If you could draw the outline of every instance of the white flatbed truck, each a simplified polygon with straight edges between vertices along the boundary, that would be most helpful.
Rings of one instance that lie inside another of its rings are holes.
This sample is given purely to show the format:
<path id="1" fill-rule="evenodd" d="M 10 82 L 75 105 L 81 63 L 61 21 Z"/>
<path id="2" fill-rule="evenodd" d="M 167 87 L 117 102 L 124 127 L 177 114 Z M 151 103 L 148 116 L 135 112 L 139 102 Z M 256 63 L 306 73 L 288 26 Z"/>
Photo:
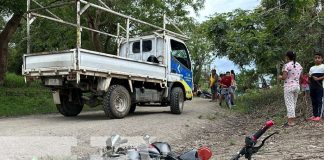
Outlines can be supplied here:
<path id="1" fill-rule="evenodd" d="M 153 106 L 170 106 L 171 112 L 175 114 L 180 114 L 183 110 L 185 100 L 192 100 L 192 77 L 191 62 L 188 50 L 184 42 L 185 36 L 165 29 L 165 24 L 162 28 L 116 12 L 104 5 L 102 6 L 82 0 L 75 0 L 77 11 L 77 19 L 79 19 L 82 13 L 89 7 L 93 7 L 126 18 L 127 22 L 125 38 L 119 35 L 119 29 L 122 28 L 118 23 L 118 31 L 117 35 L 112 35 L 106 32 L 106 35 L 116 37 L 118 46 L 117 55 L 113 55 L 87 50 L 81 48 L 81 33 L 82 29 L 89 29 L 80 25 L 80 20 L 77 20 L 77 46 L 73 49 L 62 51 L 35 53 L 30 53 L 30 30 L 31 20 L 35 17 L 44 18 L 62 23 L 71 24 L 62 20 L 36 13 L 30 8 L 30 0 L 27 0 L 27 35 L 28 42 L 27 53 L 23 57 L 23 65 L 22 72 L 26 80 L 41 79 L 44 85 L 53 91 L 53 98 L 59 112 L 65 116 L 77 116 L 82 110 L 84 104 L 94 107 L 101 104 L 105 113 L 109 118 L 122 118 L 135 111 L 137 105 L 148 105 L 152 103 L 157 104 Z M 150 35 L 130 37 L 129 32 L 129 24 L 130 20 L 140 23 L 149 25 L 159 30 Z M 103 32 L 91 29 L 89 31 L 98 32 L 105 35 Z M 45 6 L 40 8 L 48 11 Z"/>

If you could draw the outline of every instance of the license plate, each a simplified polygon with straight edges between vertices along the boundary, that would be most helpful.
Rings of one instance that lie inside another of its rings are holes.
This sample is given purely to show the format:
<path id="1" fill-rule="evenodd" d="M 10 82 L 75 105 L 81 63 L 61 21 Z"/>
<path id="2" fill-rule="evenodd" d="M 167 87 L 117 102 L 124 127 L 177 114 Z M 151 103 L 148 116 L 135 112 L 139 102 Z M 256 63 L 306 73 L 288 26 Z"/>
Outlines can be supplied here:
<path id="1" fill-rule="evenodd" d="M 56 86 L 61 86 L 62 84 L 62 80 L 58 78 L 48 78 L 50 79 L 46 79 L 45 84 L 45 85 Z"/>

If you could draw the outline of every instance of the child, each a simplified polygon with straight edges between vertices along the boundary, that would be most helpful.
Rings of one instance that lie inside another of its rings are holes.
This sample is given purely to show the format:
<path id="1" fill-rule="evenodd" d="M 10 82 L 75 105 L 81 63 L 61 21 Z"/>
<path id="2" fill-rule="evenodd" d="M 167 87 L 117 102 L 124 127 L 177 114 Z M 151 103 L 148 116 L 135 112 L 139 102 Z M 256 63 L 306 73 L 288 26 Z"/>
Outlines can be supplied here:
<path id="1" fill-rule="evenodd" d="M 309 120 L 315 121 L 319 121 L 321 120 L 322 112 L 322 108 L 323 88 L 324 70 L 323 59 L 323 55 L 320 53 L 316 53 L 314 58 L 315 62 L 315 66 L 311 67 L 309 72 L 310 80 L 310 96 L 312 101 L 313 111 L 313 115 Z"/>
<path id="2" fill-rule="evenodd" d="M 306 101 L 309 96 L 310 89 L 309 88 L 309 77 L 308 73 L 304 73 L 301 78 L 301 89 L 303 93 L 304 98 L 304 102 L 305 100 L 307 104 L 307 101 Z"/>
<path id="3" fill-rule="evenodd" d="M 285 104 L 287 108 L 287 113 L 288 121 L 284 126 L 286 127 L 295 125 L 295 112 L 298 95 L 298 93 L 300 90 L 300 85 L 299 81 L 301 76 L 302 69 L 303 69 L 301 65 L 297 62 L 296 61 L 296 53 L 292 51 L 288 51 L 286 54 L 286 62 L 287 62 L 284 66 L 282 72 L 284 73 L 278 77 L 279 79 L 284 80 L 284 94 Z"/>

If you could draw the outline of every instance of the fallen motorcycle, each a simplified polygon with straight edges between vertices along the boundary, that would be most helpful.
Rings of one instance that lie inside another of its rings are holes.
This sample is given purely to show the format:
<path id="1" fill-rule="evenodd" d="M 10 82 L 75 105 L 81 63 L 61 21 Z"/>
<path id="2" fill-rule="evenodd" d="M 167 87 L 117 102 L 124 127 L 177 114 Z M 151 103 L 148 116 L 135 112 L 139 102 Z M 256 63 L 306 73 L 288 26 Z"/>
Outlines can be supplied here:
<path id="1" fill-rule="evenodd" d="M 126 147 L 119 147 L 120 145 L 128 142 L 127 139 L 123 139 L 118 135 L 112 135 L 106 142 L 107 146 L 106 148 L 107 152 L 104 153 L 103 157 L 110 159 L 116 159 L 139 160 L 208 160 L 211 158 L 212 154 L 211 150 L 207 147 L 204 146 L 197 149 L 193 149 L 182 154 L 178 155 L 171 151 L 171 148 L 169 144 L 165 142 L 156 142 L 150 143 L 150 135 L 144 135 L 143 138 L 147 144 L 143 144 L 137 147 L 130 146 Z"/>
<path id="2" fill-rule="evenodd" d="M 208 160 L 211 158 L 212 154 L 211 150 L 207 147 L 204 146 L 197 149 L 193 149 L 182 154 L 178 155 L 171 151 L 171 148 L 169 144 L 165 142 L 156 142 L 150 143 L 150 136 L 145 134 L 143 138 L 146 143 L 137 147 L 130 146 L 126 147 L 119 147 L 120 145 L 129 142 L 125 139 L 123 139 L 118 135 L 114 135 L 109 138 L 106 142 L 107 147 L 106 148 L 107 152 L 105 152 L 103 156 L 104 158 L 113 159 L 141 160 Z M 245 142 L 245 146 L 241 149 L 239 153 L 232 158 L 232 160 L 239 160 L 240 157 L 245 156 L 245 158 L 250 160 L 253 154 L 257 153 L 264 145 L 267 139 L 268 139 L 275 134 L 278 134 L 278 131 L 271 134 L 264 139 L 259 146 L 256 147 L 257 141 L 274 123 L 271 120 L 266 122 L 264 126 L 255 133 L 254 135 L 246 137 Z"/>

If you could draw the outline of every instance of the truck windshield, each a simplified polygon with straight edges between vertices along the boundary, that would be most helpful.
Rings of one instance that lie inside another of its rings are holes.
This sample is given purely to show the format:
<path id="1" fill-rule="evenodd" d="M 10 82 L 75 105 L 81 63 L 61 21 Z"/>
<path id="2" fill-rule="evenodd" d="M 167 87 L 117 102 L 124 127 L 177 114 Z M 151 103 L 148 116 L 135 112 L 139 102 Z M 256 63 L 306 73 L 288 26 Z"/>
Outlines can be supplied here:
<path id="1" fill-rule="evenodd" d="M 186 68 L 191 69 L 191 65 L 188 52 L 186 46 L 184 44 L 174 40 L 171 40 L 171 47 L 172 51 L 171 53 L 173 57 L 186 67 Z"/>

